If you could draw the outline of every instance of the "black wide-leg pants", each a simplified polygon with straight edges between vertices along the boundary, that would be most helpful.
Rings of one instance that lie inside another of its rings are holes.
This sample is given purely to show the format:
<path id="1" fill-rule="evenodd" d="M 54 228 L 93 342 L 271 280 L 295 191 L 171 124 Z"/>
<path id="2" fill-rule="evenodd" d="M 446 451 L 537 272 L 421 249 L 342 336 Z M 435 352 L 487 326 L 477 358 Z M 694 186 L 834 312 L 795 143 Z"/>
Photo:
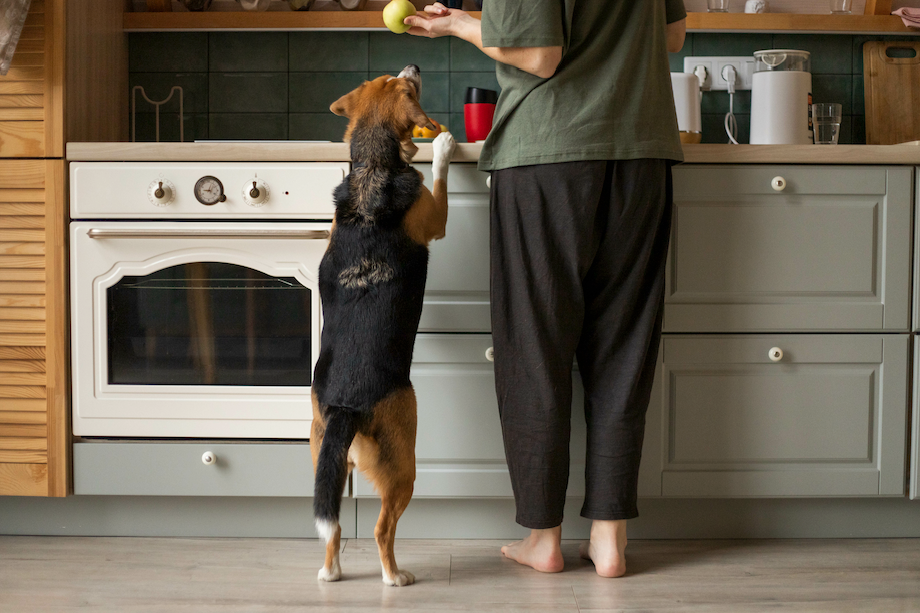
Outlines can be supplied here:
<path id="1" fill-rule="evenodd" d="M 491 305 L 497 394 L 507 460 L 511 475 L 519 524 L 532 529 L 550 528 L 562 523 L 568 476 L 573 363 L 576 358 L 584 386 L 587 427 L 586 496 L 581 515 L 601 521 L 637 517 L 637 480 L 647 411 L 660 338 L 666 261 L 672 210 L 671 161 L 644 158 L 639 160 L 560 163 L 510 168 L 491 173 Z"/>

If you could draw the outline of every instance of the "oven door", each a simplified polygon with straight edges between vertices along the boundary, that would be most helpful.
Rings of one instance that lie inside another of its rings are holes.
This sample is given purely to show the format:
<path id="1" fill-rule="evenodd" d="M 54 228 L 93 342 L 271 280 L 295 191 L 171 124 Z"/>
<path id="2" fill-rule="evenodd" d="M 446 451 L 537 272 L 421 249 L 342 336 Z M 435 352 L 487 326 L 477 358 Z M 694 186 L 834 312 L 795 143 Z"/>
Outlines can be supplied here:
<path id="1" fill-rule="evenodd" d="M 204 437 L 308 439 L 312 412 L 310 393 L 313 369 L 319 352 L 321 313 L 318 286 L 318 267 L 327 245 L 330 223 L 73 222 L 71 228 L 72 355 L 73 359 L 73 431 L 78 436 L 159 437 Z"/>

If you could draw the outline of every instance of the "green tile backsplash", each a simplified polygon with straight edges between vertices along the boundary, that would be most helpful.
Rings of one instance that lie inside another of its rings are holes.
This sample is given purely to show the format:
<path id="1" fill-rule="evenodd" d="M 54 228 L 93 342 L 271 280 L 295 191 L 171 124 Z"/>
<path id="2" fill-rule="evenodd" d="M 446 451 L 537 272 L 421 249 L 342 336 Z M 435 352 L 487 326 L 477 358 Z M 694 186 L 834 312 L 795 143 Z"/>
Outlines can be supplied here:
<path id="1" fill-rule="evenodd" d="M 381 32 L 220 32 L 166 33 L 129 33 L 129 86 L 142 85 L 153 100 L 164 99 L 174 84 L 184 87 L 185 140 L 218 139 L 341 140 L 348 121 L 328 111 L 330 103 L 368 78 L 395 73 L 411 62 L 421 66 L 423 77 L 422 106 L 433 119 L 446 124 L 458 139 L 464 142 L 463 105 L 466 87 L 475 86 L 499 90 L 493 61 L 469 43 L 456 39 L 426 39 Z M 840 35 L 689 33 L 683 51 L 670 56 L 671 70 L 682 71 L 684 57 L 694 55 L 747 55 L 764 48 L 791 48 L 811 51 L 815 102 L 840 102 L 844 110 L 840 143 L 865 143 L 862 44 L 870 40 L 905 38 Z M 706 92 L 702 105 L 704 142 L 728 142 L 722 125 L 729 106 L 727 92 Z M 155 110 L 138 95 L 136 127 L 138 141 L 155 140 Z M 751 96 L 748 90 L 735 95 L 734 107 L 741 142 L 749 141 Z M 179 140 L 177 98 L 161 108 L 161 141 Z"/>

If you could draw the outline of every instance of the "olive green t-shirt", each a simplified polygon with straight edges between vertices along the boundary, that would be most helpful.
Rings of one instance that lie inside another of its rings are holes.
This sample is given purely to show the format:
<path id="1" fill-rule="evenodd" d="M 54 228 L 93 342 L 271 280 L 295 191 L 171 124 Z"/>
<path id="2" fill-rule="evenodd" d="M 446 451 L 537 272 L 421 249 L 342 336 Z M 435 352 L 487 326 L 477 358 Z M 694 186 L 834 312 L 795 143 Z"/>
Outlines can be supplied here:
<path id="1" fill-rule="evenodd" d="M 563 57 L 554 75 L 546 80 L 505 64 L 497 63 L 497 75 L 501 90 L 491 131 L 483 147 L 479 165 L 481 170 L 496 170 L 515 166 L 587 160 L 654 158 L 682 161 L 666 43 L 666 25 L 687 17 L 682 0 L 484 0 L 482 16 L 482 41 L 484 47 L 530 47 L 563 46 Z"/>

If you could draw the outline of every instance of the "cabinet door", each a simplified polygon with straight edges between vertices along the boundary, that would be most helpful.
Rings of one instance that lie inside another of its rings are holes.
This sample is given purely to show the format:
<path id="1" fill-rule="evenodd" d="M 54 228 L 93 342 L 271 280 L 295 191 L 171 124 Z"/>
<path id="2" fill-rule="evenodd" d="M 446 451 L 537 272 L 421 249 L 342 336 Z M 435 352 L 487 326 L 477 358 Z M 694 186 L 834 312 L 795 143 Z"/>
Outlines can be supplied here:
<path id="1" fill-rule="evenodd" d="M 69 413 L 66 368 L 67 345 L 65 278 L 67 263 L 64 228 L 63 160 L 0 160 L 0 495 L 65 496 L 69 488 Z"/>
<path id="2" fill-rule="evenodd" d="M 653 404 L 660 402 L 662 419 L 660 432 L 663 496 L 709 497 L 786 496 L 904 496 L 909 335 L 750 335 L 746 336 L 671 336 L 664 338 L 661 356 L 661 387 Z M 783 351 L 780 359 L 773 348 Z"/>
<path id="3" fill-rule="evenodd" d="M 493 365 L 485 355 L 492 345 L 489 335 L 432 335 L 422 334 L 416 341 L 411 379 L 418 398 L 418 430 L 416 444 L 417 471 L 414 497 L 511 497 L 512 491 L 505 456 L 497 405 Z M 581 496 L 584 492 L 585 427 L 583 413 L 583 392 L 577 375 L 573 391 L 571 466 L 568 495 Z M 357 472 L 354 481 L 356 497 L 376 496 L 370 484 Z"/>
<path id="4" fill-rule="evenodd" d="M 487 173 L 478 171 L 474 164 L 452 164 L 448 176 L 448 220 L 445 238 L 430 244 L 430 260 L 424 307 L 420 324 L 420 331 L 490 332 L 491 328 L 489 304 L 489 196 L 486 181 Z M 430 164 L 415 164 L 425 176 L 425 184 L 432 189 L 433 183 Z"/>
<path id="5" fill-rule="evenodd" d="M 58 0 L 33 0 L 7 75 L 0 77 L 0 157 L 63 157 L 62 97 L 63 69 L 63 3 Z"/>
<path id="6" fill-rule="evenodd" d="M 189 441 L 176 443 L 154 442 L 109 443 L 105 442 L 74 443 L 74 494 L 81 495 L 186 496 L 261 496 L 312 497 L 315 482 L 309 444 L 287 443 L 238 444 L 222 442 Z M 213 461 L 209 464 L 203 462 L 205 452 L 211 452 Z"/>
<path id="7" fill-rule="evenodd" d="M 664 328 L 666 332 L 894 331 L 908 329 L 910 267 L 911 169 L 906 167 L 693 165 L 674 168 L 675 210 L 668 268 Z"/>

